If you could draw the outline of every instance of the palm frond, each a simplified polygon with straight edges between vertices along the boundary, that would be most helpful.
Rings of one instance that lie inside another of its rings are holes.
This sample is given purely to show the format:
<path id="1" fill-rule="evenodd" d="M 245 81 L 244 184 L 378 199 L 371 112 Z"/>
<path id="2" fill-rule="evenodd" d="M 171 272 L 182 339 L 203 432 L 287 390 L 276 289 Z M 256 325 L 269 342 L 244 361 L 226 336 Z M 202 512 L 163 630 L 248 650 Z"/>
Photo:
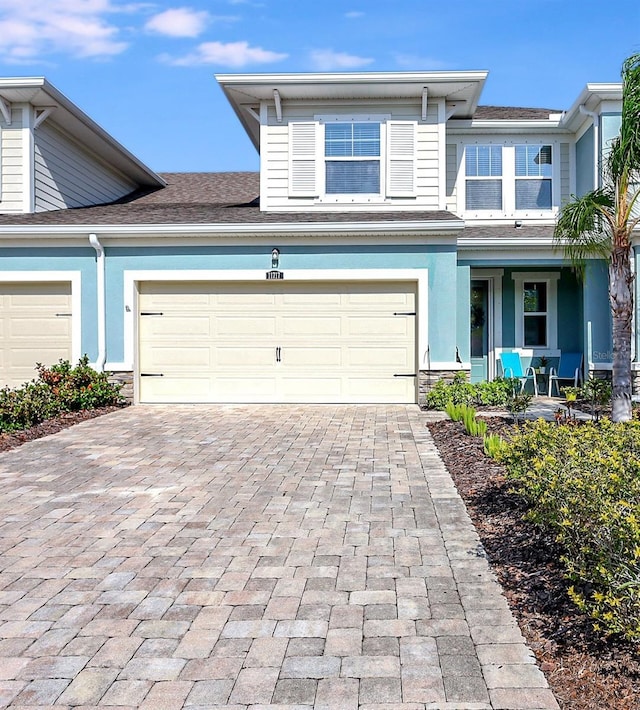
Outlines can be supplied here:
<path id="1" fill-rule="evenodd" d="M 640 52 L 629 57 L 623 64 L 622 71 L 623 89 L 622 112 L 620 134 L 611 144 L 607 159 L 607 169 L 612 180 L 616 182 L 621 180 L 626 184 L 636 182 L 640 174 Z"/>
<path id="2" fill-rule="evenodd" d="M 556 246 L 564 251 L 574 267 L 580 270 L 587 258 L 601 258 L 606 259 L 611 255 L 612 239 L 612 220 L 615 209 L 615 200 L 611 193 L 604 189 L 598 189 L 577 198 L 564 206 L 558 218 L 554 232 L 554 242 Z"/>

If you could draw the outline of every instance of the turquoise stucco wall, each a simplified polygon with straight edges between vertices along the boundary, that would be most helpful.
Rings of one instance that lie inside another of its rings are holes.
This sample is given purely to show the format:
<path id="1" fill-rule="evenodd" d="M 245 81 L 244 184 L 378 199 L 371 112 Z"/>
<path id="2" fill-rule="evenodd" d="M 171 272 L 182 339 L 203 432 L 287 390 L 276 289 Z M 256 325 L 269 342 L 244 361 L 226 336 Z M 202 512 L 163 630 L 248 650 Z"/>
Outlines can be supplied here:
<path id="1" fill-rule="evenodd" d="M 430 353 L 432 361 L 451 361 L 455 358 L 456 336 L 455 324 L 457 295 L 456 266 L 456 251 L 454 245 L 351 245 L 293 246 L 277 244 L 254 246 L 113 247 L 106 247 L 107 315 L 107 361 L 120 363 L 124 358 L 124 272 L 128 270 L 261 270 L 265 272 L 271 268 L 271 248 L 276 245 L 280 250 L 280 268 L 286 275 L 287 269 L 427 269 L 429 285 L 428 314 Z"/>
<path id="2" fill-rule="evenodd" d="M 608 275 L 606 262 L 593 260 L 587 263 L 585 268 L 583 302 L 584 324 L 585 359 L 596 363 L 612 363 L 611 319 L 608 295 Z M 590 328 L 591 334 L 591 353 L 588 352 L 588 338 L 587 333 Z"/>
<path id="3" fill-rule="evenodd" d="M 42 271 L 75 271 L 81 274 L 82 326 L 81 350 L 93 362 L 97 357 L 97 339 L 96 316 L 97 307 L 96 262 L 95 252 L 92 248 L 75 247 L 57 248 L 38 248 L 36 256 L 32 248 L 0 248 L 0 270 L 7 272 Z"/>
<path id="4" fill-rule="evenodd" d="M 583 347 L 582 318 L 583 313 L 581 292 L 582 288 L 575 275 L 569 268 L 563 268 L 559 270 L 561 275 L 558 284 L 558 304 L 557 323 L 558 329 L 557 340 L 559 349 L 569 352 L 581 351 Z M 540 272 L 558 271 L 558 269 L 540 268 L 524 268 L 520 269 L 505 269 L 503 280 L 503 347 L 516 347 L 515 338 L 516 301 L 515 284 L 513 274 L 519 271 L 524 271 L 533 273 Z"/>
<path id="5" fill-rule="evenodd" d="M 593 125 L 583 135 L 576 143 L 576 195 L 580 197 L 594 188 L 594 162 L 595 158 L 594 133 Z"/>

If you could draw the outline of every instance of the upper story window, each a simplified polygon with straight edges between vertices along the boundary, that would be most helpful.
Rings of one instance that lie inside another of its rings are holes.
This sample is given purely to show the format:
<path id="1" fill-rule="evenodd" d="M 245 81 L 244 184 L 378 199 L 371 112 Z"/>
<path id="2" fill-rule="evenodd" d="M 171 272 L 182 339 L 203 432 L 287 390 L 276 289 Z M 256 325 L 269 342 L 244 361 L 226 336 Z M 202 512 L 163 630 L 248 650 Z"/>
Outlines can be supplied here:
<path id="1" fill-rule="evenodd" d="M 463 146 L 464 177 L 458 183 L 464 195 L 463 201 L 465 217 L 477 216 L 485 218 L 528 215 L 535 216 L 547 216 L 559 203 L 559 191 L 560 183 L 555 153 L 557 146 L 552 144 L 524 143 L 506 143 L 481 143 Z"/>
<path id="2" fill-rule="evenodd" d="M 380 163 L 381 149 L 380 124 L 369 122 L 351 122 L 347 123 L 329 123 L 325 125 L 324 150 L 325 160 L 325 190 L 327 194 L 380 194 L 380 184 L 381 168 Z"/>
<path id="3" fill-rule="evenodd" d="M 477 145 L 475 146 L 467 146 L 465 153 L 465 166 L 466 186 L 465 197 L 467 210 L 484 209 L 502 210 L 502 146 L 488 145 Z"/>
<path id="4" fill-rule="evenodd" d="M 372 203 L 394 197 L 416 197 L 416 180 L 417 122 L 394 120 L 387 116 L 370 116 L 316 116 L 314 121 L 294 122 L 289 123 L 289 162 L 288 191 L 290 197 L 312 197 L 321 202 Z"/>
<path id="5" fill-rule="evenodd" d="M 552 206 L 552 145 L 515 145 L 515 202 L 517 210 L 538 209 L 550 210 Z"/>

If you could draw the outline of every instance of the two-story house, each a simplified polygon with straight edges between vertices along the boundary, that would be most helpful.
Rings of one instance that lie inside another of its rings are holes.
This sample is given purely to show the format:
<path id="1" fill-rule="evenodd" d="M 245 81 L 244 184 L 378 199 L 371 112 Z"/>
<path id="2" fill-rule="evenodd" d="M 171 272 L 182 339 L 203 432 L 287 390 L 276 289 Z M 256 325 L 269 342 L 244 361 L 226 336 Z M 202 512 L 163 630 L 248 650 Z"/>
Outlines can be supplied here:
<path id="1" fill-rule="evenodd" d="M 154 174 L 42 79 L 0 79 L 0 353 L 0 379 L 14 385 L 32 376 L 32 363 L 88 353 L 97 367 L 115 371 L 132 384 L 139 402 L 415 402 L 436 377 L 466 369 L 474 380 L 496 377 L 500 351 L 518 349 L 526 359 L 583 351 L 587 371 L 610 369 L 611 353 L 606 266 L 592 261 L 580 282 L 551 240 L 560 204 L 598 183 L 602 152 L 620 127 L 621 84 L 589 84 L 568 111 L 479 105 L 486 72 L 387 73 L 221 75 L 216 78 L 260 156 L 260 173 Z"/>

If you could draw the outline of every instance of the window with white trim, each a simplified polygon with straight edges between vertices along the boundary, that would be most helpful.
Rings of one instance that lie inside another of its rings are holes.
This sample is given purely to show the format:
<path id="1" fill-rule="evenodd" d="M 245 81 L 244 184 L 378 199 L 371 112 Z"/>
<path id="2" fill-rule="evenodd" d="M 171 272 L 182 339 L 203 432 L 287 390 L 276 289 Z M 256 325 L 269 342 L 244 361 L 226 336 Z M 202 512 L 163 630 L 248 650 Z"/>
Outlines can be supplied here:
<path id="1" fill-rule="evenodd" d="M 414 197 L 416 193 L 416 121 L 394 121 L 387 116 L 318 116 L 315 121 L 289 123 L 290 158 L 289 196 L 311 197 L 328 201 L 372 201 L 395 197 Z"/>
<path id="2" fill-rule="evenodd" d="M 327 194 L 380 194 L 380 157 L 381 153 L 380 124 L 371 122 L 337 122 L 325 124 L 324 146 L 325 164 L 325 190 Z"/>
<path id="3" fill-rule="evenodd" d="M 516 347 L 532 348 L 553 349 L 557 348 L 557 283 L 560 276 L 558 272 L 516 272 L 511 275 L 515 281 L 516 309 Z"/>
<path id="4" fill-rule="evenodd" d="M 465 154 L 465 169 L 466 183 L 465 197 L 467 210 L 502 210 L 502 146 L 496 145 L 475 145 L 466 147 Z"/>
<path id="5" fill-rule="evenodd" d="M 552 145 L 515 145 L 515 210 L 543 209 L 549 211 L 552 207 Z"/>
<path id="6" fill-rule="evenodd" d="M 536 216 L 551 217 L 560 203 L 560 183 L 558 157 L 558 143 L 520 142 L 505 141 L 500 143 L 480 142 L 471 144 L 461 144 L 463 158 L 459 173 L 458 185 L 461 198 L 462 216 L 483 218 Z"/>

